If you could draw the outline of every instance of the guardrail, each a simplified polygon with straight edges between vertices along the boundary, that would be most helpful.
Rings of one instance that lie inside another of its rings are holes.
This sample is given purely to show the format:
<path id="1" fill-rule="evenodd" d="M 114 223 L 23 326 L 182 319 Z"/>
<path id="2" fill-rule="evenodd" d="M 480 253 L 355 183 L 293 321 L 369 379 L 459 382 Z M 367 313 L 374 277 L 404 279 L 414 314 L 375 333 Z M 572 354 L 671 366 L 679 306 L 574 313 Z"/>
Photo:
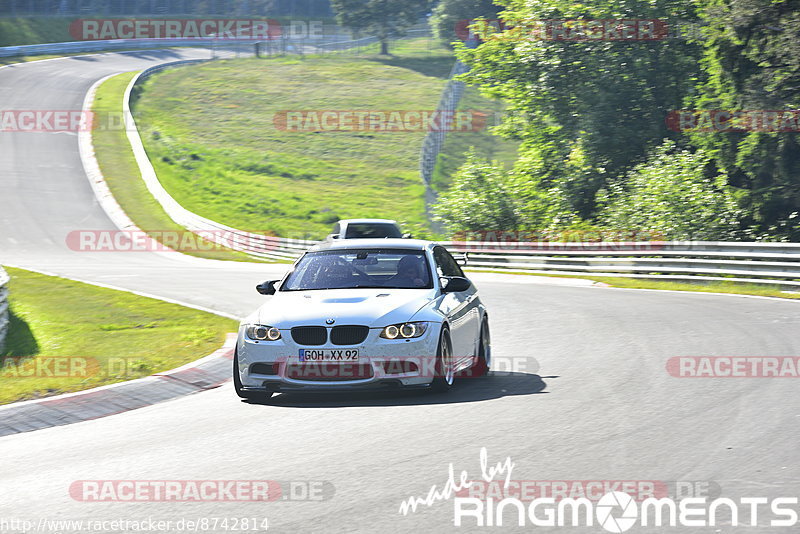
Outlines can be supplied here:
<path id="1" fill-rule="evenodd" d="M 130 49 L 168 48 L 173 47 L 212 47 L 220 41 L 209 40 L 163 39 L 120 39 L 116 40 L 82 41 L 74 42 L 52 43 L 4 47 L 0 48 L 0 57 L 30 56 L 43 55 L 67 55 L 88 52 L 115 51 Z"/>
<path id="2" fill-rule="evenodd" d="M 590 275 L 685 281 L 731 281 L 756 284 L 772 284 L 800 289 L 800 243 L 732 242 L 654 242 L 542 243 L 450 242 L 445 244 L 452 252 L 468 254 L 469 267 L 503 271 L 518 271 L 547 274 Z"/>
<path id="3" fill-rule="evenodd" d="M 8 285 L 10 278 L 1 266 L 0 269 L 0 352 L 3 350 L 8 329 L 9 323 L 8 287 Z"/>
<path id="4" fill-rule="evenodd" d="M 233 39 L 118 39 L 109 40 L 83 41 L 0 47 L 0 57 L 32 56 L 43 55 L 68 55 L 80 53 L 103 52 L 109 52 L 125 50 L 183 47 L 194 47 L 219 48 L 243 46 L 254 46 L 265 41 L 261 40 Z M 314 46 L 334 42 L 340 42 L 350 40 L 349 36 L 343 34 L 318 38 L 278 39 L 266 42 L 275 43 L 278 47 L 282 42 L 284 48 L 291 45 L 303 45 Z"/>

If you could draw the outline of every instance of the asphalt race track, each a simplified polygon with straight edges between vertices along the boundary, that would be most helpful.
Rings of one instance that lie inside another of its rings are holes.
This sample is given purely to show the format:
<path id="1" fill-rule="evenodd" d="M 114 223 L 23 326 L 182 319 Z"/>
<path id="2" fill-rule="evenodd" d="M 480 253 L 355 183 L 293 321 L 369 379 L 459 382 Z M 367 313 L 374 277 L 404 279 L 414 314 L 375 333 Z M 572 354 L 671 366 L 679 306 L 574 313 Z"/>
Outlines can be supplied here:
<path id="1" fill-rule="evenodd" d="M 415 394 L 275 397 L 266 404 L 241 403 L 229 386 L 104 419 L 0 438 L 0 518 L 34 521 L 32 532 L 58 532 L 38 525 L 40 520 L 190 520 L 222 518 L 268 519 L 271 532 L 413 532 L 484 531 L 606 532 L 600 527 L 517 527 L 514 513 L 505 516 L 510 526 L 475 528 L 474 518 L 455 529 L 452 498 L 439 501 L 406 515 L 398 513 L 402 502 L 412 496 L 426 497 L 431 486 L 444 487 L 450 466 L 476 480 L 481 477 L 480 450 L 486 448 L 491 466 L 509 456 L 514 463 L 512 479 L 547 481 L 660 481 L 671 487 L 686 481 L 708 483 L 726 497 L 800 497 L 800 382 L 790 378 L 683 379 L 671 377 L 664 366 L 673 356 L 800 356 L 800 301 L 549 285 L 531 277 L 474 275 L 490 313 L 495 364 L 510 372 L 460 381 L 449 395 Z M 279 276 L 284 266 L 213 262 L 157 253 L 75 253 L 64 245 L 69 231 L 115 229 L 95 199 L 80 162 L 75 134 L 5 133 L 0 133 L 0 262 L 139 291 L 243 316 L 262 302 L 254 283 Z M 87 90 L 99 78 L 175 59 L 205 57 L 207 51 L 153 51 L 57 60 L 0 68 L 0 101 L 4 109 L 80 109 Z M 323 500 L 264 502 L 80 502 L 69 496 L 72 483 L 83 480 L 250 480 L 311 481 L 327 489 Z M 797 529 L 771 528 L 762 520 L 759 527 L 634 527 L 631 532 L 785 532 Z M 16 531 L 0 522 L 2 534 Z"/>

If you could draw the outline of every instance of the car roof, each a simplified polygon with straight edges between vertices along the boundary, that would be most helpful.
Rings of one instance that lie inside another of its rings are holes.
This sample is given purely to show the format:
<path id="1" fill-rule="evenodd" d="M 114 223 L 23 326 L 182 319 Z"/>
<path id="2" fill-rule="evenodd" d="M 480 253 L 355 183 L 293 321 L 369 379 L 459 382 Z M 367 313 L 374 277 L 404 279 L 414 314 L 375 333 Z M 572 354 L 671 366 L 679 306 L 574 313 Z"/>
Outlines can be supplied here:
<path id="1" fill-rule="evenodd" d="M 379 219 L 344 219 L 337 222 L 340 224 L 390 224 L 397 225 L 397 222 L 395 220 Z"/>
<path id="2" fill-rule="evenodd" d="M 337 240 L 326 242 L 314 246 L 308 251 L 351 249 L 378 248 L 385 248 L 423 250 L 431 248 L 437 244 L 434 242 L 424 240 L 393 238 L 368 238 L 366 239 L 349 239 Z"/>

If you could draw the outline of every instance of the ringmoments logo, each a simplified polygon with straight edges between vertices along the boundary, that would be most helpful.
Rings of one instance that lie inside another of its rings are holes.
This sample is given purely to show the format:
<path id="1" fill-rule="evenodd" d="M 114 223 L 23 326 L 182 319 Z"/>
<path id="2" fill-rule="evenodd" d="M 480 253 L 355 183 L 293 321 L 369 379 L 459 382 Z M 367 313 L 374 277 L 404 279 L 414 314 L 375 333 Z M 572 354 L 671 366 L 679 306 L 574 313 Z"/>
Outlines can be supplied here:
<path id="1" fill-rule="evenodd" d="M 455 527 L 492 527 L 515 526 L 553 527 L 572 526 L 601 527 L 605 532 L 620 533 L 629 531 L 635 527 L 689 527 L 693 528 L 726 525 L 733 527 L 746 526 L 793 527 L 798 524 L 798 497 L 786 497 L 770 499 L 764 497 L 745 497 L 734 499 L 721 497 L 710 499 L 706 496 L 678 498 L 649 496 L 638 503 L 634 495 L 623 491 L 609 491 L 595 500 L 585 497 L 538 497 L 526 502 L 518 497 L 486 498 L 458 496 L 476 482 L 465 469 L 456 475 L 452 462 L 448 468 L 448 478 L 442 486 L 433 485 L 425 496 L 411 496 L 401 503 L 398 513 L 405 515 L 450 499 L 453 501 L 453 523 Z M 512 474 L 516 464 L 508 457 L 503 461 L 490 465 L 486 448 L 480 450 L 480 472 L 482 481 L 489 484 L 502 482 L 506 490 L 512 483 Z"/>

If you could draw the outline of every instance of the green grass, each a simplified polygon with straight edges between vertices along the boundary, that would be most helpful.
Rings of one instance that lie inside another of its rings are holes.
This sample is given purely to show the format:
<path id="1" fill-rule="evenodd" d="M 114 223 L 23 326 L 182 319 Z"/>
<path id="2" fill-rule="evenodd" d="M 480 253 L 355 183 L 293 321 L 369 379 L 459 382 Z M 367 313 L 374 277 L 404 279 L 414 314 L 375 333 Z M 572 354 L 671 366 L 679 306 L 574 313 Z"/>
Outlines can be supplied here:
<path id="1" fill-rule="evenodd" d="M 139 228 L 157 237 L 163 232 L 185 232 L 184 228 L 173 221 L 150 193 L 142 179 L 131 148 L 124 129 L 99 128 L 93 131 L 93 143 L 100 168 L 114 197 L 128 216 Z M 124 73 L 111 78 L 103 83 L 98 89 L 92 109 L 98 117 L 121 116 L 123 95 L 135 73 Z M 241 253 L 215 246 L 213 250 L 182 250 L 183 253 L 199 257 L 221 260 L 254 261 L 252 257 Z"/>
<path id="2" fill-rule="evenodd" d="M 598 276 L 588 273 L 584 275 L 568 275 L 505 270 L 467 269 L 471 272 L 509 273 L 507 274 L 581 279 L 604 283 L 616 288 L 644 289 L 735 294 L 783 298 L 790 299 L 800 299 L 800 292 L 794 293 L 785 290 L 779 285 L 715 281 L 711 282 L 674 282 L 620 277 Z"/>
<path id="3" fill-rule="evenodd" d="M 509 170 L 517 158 L 519 142 L 505 139 L 491 133 L 491 128 L 499 124 L 499 119 L 505 108 L 504 104 L 500 101 L 494 101 L 481 96 L 477 88 L 467 86 L 457 110 L 467 110 L 486 114 L 486 127 L 474 132 L 453 132 L 447 136 L 442 150 L 439 155 L 432 175 L 431 184 L 434 189 L 441 192 L 449 187 L 452 176 L 466 160 L 465 153 L 473 146 L 477 154 L 485 159 L 501 163 Z"/>
<path id="4" fill-rule="evenodd" d="M 0 404 L 55 395 L 133 379 L 168 370 L 203 357 L 218 349 L 224 341 L 226 333 L 237 331 L 236 321 L 208 313 L 153 299 L 17 269 L 7 268 L 10 277 L 10 328 L 5 349 L 0 355 L 4 365 L 0 368 Z M 19 377 L 33 367 L 28 359 L 32 357 L 44 362 L 49 358 L 64 357 L 85 359 L 89 376 L 57 377 Z"/>
<path id="5" fill-rule="evenodd" d="M 46 43 L 76 41 L 69 33 L 69 26 L 73 19 L 58 17 L 33 17 L 29 18 L 0 18 L 0 47 L 28 45 Z"/>
<path id="6" fill-rule="evenodd" d="M 424 201 L 425 188 L 418 173 L 418 159 L 424 132 L 290 132 L 277 128 L 272 120 L 277 112 L 291 110 L 434 110 L 454 60 L 448 49 L 423 40 L 394 42 L 392 56 L 340 54 L 218 61 L 200 66 L 172 69 L 147 81 L 134 109 L 146 149 L 164 187 L 187 209 L 232 227 L 290 237 L 322 238 L 338 218 L 375 217 L 396 219 L 417 236 L 430 236 Z"/>

